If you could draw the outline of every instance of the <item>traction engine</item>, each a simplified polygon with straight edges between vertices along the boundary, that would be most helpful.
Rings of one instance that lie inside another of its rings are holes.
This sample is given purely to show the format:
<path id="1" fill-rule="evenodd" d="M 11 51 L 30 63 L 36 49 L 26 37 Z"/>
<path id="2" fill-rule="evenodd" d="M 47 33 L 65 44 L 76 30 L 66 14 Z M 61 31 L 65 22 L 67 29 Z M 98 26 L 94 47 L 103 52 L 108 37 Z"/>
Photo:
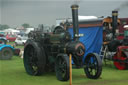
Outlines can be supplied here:
<path id="1" fill-rule="evenodd" d="M 118 40 L 117 37 L 118 35 L 119 37 L 120 33 L 116 33 L 116 31 L 118 27 L 119 23 L 120 25 L 120 20 L 118 18 L 118 11 L 113 11 L 112 14 L 112 18 L 108 18 L 104 19 L 104 22 L 110 23 L 112 25 L 112 29 L 111 32 L 107 33 L 106 31 L 106 37 L 104 37 L 104 42 L 106 42 L 108 43 L 103 46 L 107 46 L 107 49 L 109 50 L 104 49 L 107 51 L 105 55 L 105 58 L 109 59 L 113 61 L 116 68 L 120 70 L 123 70 L 128 68 L 128 35 L 124 33 L 124 39 L 122 40 Z M 112 54 L 111 56 L 109 53 L 110 51 Z M 110 35 L 110 34 L 112 34 L 111 38 Z M 112 56 L 111 58 L 109 57 Z M 104 24 L 105 26 L 105 23 Z"/>
<path id="2" fill-rule="evenodd" d="M 72 40 L 69 32 L 65 30 L 64 29 L 62 26 L 57 26 L 53 32 L 54 33 L 43 33 L 43 31 L 31 31 L 28 36 L 29 36 L 29 38 L 26 43 L 25 45 L 24 52 L 24 65 L 26 72 L 30 75 L 40 75 L 45 73 L 46 72 L 51 71 L 55 71 L 57 79 L 61 81 L 65 81 L 69 80 L 69 54 L 72 54 L 72 58 L 77 69 L 83 67 L 86 74 L 88 78 L 95 79 L 99 78 L 101 74 L 102 70 L 102 63 L 100 57 L 95 53 L 91 53 L 86 56 L 84 64 L 82 60 L 86 49 L 83 43 L 79 41 L 79 36 L 80 38 L 78 31 L 79 33 L 78 26 L 78 5 L 73 5 L 71 6 L 72 10 L 73 28 L 73 29 L 74 36 Z"/>

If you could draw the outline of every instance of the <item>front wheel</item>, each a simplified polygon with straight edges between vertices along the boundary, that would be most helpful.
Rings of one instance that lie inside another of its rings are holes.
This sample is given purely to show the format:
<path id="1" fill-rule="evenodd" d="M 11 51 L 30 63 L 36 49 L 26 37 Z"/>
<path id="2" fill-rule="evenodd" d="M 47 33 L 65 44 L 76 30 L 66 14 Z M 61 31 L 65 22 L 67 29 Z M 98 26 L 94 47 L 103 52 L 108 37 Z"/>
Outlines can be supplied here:
<path id="1" fill-rule="evenodd" d="M 57 79 L 61 81 L 65 81 L 69 80 L 69 57 L 65 54 L 59 54 L 57 57 L 55 65 L 55 70 Z"/>
<path id="2" fill-rule="evenodd" d="M 95 79 L 99 78 L 102 72 L 102 62 L 99 56 L 97 55 L 99 54 L 94 53 L 90 53 L 86 56 L 85 61 L 85 65 L 86 65 L 84 69 L 85 72 L 87 77 L 91 79 Z"/>

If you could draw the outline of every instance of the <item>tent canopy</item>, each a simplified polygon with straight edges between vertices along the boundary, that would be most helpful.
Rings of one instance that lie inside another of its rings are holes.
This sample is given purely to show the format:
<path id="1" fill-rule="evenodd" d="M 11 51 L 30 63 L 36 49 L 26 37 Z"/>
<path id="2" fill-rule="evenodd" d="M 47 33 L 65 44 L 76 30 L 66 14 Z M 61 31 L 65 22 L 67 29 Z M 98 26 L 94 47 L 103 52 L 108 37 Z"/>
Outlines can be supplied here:
<path id="1" fill-rule="evenodd" d="M 83 34 L 85 36 L 80 37 L 79 40 L 84 44 L 85 48 L 86 48 L 84 57 L 83 58 L 83 62 L 85 58 L 88 53 L 98 53 L 99 54 L 102 44 L 103 40 L 103 35 L 102 37 L 103 33 L 102 35 L 103 31 L 103 27 L 99 25 L 100 26 L 95 26 L 81 27 L 79 29 L 79 34 Z M 72 36 L 73 39 L 73 28 L 72 27 L 68 29 L 68 30 Z"/>

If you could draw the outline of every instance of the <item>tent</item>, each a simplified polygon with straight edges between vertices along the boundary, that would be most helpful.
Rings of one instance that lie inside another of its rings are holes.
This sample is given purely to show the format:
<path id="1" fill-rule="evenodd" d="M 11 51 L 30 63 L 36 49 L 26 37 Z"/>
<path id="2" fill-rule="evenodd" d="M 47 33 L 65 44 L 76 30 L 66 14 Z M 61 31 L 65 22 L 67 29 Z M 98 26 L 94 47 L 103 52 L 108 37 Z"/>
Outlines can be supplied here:
<path id="1" fill-rule="evenodd" d="M 10 29 L 6 29 L 2 31 L 6 33 L 4 34 L 14 34 L 14 35 L 20 32 L 19 30 L 14 30 L 16 29 L 8 28 Z"/>
<path id="2" fill-rule="evenodd" d="M 102 36 L 103 37 L 102 35 L 103 31 L 102 20 L 100 20 L 96 19 L 98 20 L 84 21 L 80 22 L 79 20 L 79 34 L 83 34 L 85 36 L 83 36 L 78 39 L 85 45 L 86 51 L 85 49 L 85 54 L 83 58 L 83 60 L 84 60 L 87 54 L 90 53 L 94 53 L 92 52 L 97 53 L 98 53 L 99 55 L 102 44 L 103 40 Z M 73 38 L 73 30 L 72 26 L 68 28 L 68 30 L 72 36 Z"/>

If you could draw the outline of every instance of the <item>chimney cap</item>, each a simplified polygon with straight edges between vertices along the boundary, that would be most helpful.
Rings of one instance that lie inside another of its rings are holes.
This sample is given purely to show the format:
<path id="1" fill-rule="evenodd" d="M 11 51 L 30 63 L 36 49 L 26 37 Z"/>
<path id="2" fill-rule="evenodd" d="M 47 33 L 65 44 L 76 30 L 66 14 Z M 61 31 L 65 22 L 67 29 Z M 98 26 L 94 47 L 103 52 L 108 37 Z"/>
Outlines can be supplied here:
<path id="1" fill-rule="evenodd" d="M 118 13 L 118 11 L 117 10 L 113 10 L 112 13 Z"/>
<path id="2" fill-rule="evenodd" d="M 74 4 L 70 6 L 72 7 L 70 8 L 74 9 L 78 9 L 80 7 L 76 4 Z"/>

